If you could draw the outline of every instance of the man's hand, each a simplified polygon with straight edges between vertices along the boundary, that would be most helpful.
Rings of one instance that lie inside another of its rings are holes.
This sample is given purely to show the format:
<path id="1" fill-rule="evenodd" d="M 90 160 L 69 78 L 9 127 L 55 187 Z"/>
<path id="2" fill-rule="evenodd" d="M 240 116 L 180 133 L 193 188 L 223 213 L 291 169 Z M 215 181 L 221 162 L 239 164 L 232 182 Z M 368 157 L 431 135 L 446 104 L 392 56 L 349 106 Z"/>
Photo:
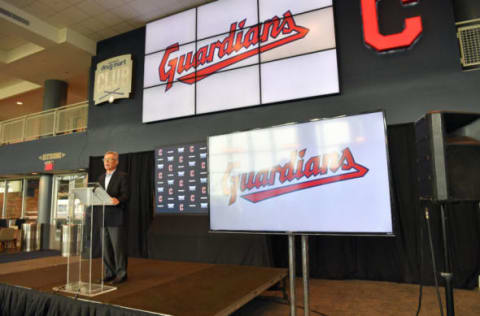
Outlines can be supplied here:
<path id="1" fill-rule="evenodd" d="M 112 203 L 113 205 L 117 205 L 121 202 L 116 198 L 112 198 Z"/>

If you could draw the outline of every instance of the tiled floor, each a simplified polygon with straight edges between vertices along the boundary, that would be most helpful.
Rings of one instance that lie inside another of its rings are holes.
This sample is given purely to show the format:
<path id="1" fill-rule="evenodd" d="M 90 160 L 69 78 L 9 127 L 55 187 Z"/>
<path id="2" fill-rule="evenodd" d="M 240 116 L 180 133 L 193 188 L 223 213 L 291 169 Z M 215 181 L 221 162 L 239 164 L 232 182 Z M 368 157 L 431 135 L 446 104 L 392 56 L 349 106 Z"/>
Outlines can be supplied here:
<path id="1" fill-rule="evenodd" d="M 310 279 L 310 315 L 347 316 L 415 316 L 418 304 L 419 285 L 384 282 L 380 282 L 353 280 L 332 280 Z M 255 299 L 234 314 L 234 316 L 260 316 L 289 315 L 290 306 L 285 302 L 280 300 L 281 292 L 267 293 L 264 297 Z M 454 302 L 456 315 L 467 316 L 480 315 L 480 292 L 476 290 L 454 290 Z M 423 287 L 423 295 L 422 306 L 420 315 L 441 315 L 434 287 Z M 297 278 L 296 288 L 297 294 L 297 306 L 296 315 L 304 315 L 303 305 L 302 280 Z M 440 288 L 445 316 L 444 288 Z"/>

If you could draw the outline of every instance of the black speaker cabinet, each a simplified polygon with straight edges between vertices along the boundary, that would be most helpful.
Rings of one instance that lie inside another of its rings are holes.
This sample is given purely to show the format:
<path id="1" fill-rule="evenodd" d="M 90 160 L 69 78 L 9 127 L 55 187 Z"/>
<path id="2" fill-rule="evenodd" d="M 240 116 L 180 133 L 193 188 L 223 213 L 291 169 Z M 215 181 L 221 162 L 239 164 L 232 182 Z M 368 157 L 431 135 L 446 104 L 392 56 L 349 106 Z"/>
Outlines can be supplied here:
<path id="1" fill-rule="evenodd" d="M 427 114 L 415 123 L 417 159 L 417 176 L 420 198 L 437 201 L 480 201 L 480 113 L 438 112 L 433 112 Z"/>

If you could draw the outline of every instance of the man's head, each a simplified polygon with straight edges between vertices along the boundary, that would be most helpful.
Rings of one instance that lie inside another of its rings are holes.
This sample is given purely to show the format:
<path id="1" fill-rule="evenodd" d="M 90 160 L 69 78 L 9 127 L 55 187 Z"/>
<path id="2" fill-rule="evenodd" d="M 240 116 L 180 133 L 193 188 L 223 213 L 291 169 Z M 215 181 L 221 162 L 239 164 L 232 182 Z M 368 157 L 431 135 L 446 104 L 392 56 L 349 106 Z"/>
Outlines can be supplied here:
<path id="1" fill-rule="evenodd" d="M 111 172 L 115 170 L 117 168 L 118 164 L 118 158 L 119 156 L 117 152 L 109 151 L 107 152 L 106 152 L 103 159 L 104 165 L 104 167 L 107 172 Z"/>

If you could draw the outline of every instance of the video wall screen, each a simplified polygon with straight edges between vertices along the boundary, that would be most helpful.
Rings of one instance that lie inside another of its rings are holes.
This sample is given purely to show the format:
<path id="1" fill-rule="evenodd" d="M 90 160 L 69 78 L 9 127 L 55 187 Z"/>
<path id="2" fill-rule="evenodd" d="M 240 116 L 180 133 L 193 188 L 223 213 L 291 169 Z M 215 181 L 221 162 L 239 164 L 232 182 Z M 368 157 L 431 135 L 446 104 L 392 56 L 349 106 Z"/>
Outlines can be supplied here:
<path id="1" fill-rule="evenodd" d="M 336 46 L 332 0 L 220 0 L 147 24 L 146 30 L 143 106 L 143 123 L 246 107 L 302 98 L 339 93 L 339 85 Z"/>
<path id="2" fill-rule="evenodd" d="M 156 204 L 155 211 L 156 214 L 208 214 L 209 200 L 208 195 L 207 150 L 206 143 L 200 143 L 179 145 L 157 148 L 155 152 L 155 170 L 156 174 L 155 179 Z"/>
<path id="3" fill-rule="evenodd" d="M 385 119 L 383 112 L 369 113 L 281 126 L 209 137 L 208 141 L 210 198 L 210 230 L 217 231 L 275 232 L 299 232 L 325 234 L 358 234 L 393 235 L 391 200 Z"/>

